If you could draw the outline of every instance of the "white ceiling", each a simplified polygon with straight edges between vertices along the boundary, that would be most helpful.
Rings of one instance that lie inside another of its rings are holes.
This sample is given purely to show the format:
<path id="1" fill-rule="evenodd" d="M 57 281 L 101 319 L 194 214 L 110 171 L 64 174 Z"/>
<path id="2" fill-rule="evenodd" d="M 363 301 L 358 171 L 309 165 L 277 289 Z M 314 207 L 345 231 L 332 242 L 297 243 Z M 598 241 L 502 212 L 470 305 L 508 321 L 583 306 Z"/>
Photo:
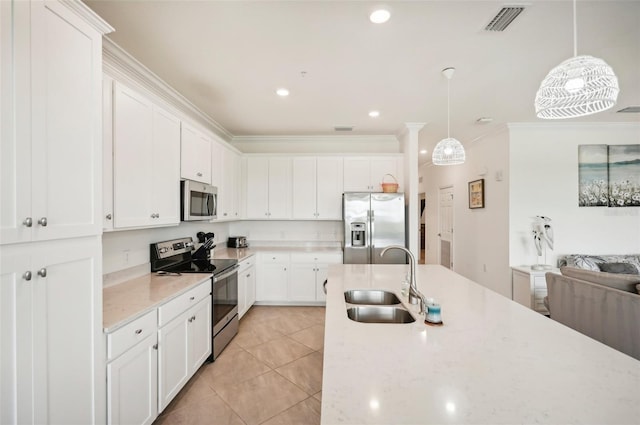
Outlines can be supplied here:
<path id="1" fill-rule="evenodd" d="M 334 126 L 354 126 L 353 135 L 399 135 L 407 122 L 426 122 L 420 136 L 420 147 L 431 150 L 437 141 L 447 136 L 447 83 L 440 70 L 450 66 L 457 68 L 451 83 L 451 136 L 467 144 L 506 122 L 541 122 L 535 115 L 533 103 L 538 85 L 550 69 L 573 55 L 572 1 L 529 0 L 527 9 L 503 32 L 489 32 L 482 29 L 503 6 L 524 2 L 486 1 L 386 1 L 393 16 L 386 24 L 372 24 L 367 16 L 380 2 L 354 1 L 218 1 L 158 0 L 154 1 L 88 0 L 87 4 L 117 29 L 109 37 L 176 89 L 234 136 L 261 135 L 332 135 Z M 640 114 L 622 114 L 615 111 L 631 105 L 640 105 L 640 0 L 581 0 L 577 2 L 578 54 L 587 54 L 604 59 L 616 71 L 621 89 L 617 105 L 609 111 L 571 121 L 596 121 L 601 122 L 640 121 Z M 286 98 L 277 97 L 274 90 L 286 86 L 292 94 Z M 478 117 L 493 117 L 491 124 L 476 124 Z M 379 118 L 369 118 L 369 110 L 380 110 Z"/>

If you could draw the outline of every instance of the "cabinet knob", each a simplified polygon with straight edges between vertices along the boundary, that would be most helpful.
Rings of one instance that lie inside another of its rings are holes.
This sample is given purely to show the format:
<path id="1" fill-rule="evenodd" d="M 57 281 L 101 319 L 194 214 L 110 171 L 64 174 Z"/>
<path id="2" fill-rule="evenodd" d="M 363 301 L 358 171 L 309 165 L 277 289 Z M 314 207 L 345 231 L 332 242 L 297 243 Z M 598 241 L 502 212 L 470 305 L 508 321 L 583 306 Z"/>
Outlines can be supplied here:
<path id="1" fill-rule="evenodd" d="M 33 221 L 31 217 L 27 217 L 22 223 L 25 227 L 32 227 Z"/>
<path id="2" fill-rule="evenodd" d="M 194 299 L 196 298 L 192 296 L 191 298 L 190 296 L 190 301 L 196 300 Z"/>
<path id="3" fill-rule="evenodd" d="M 247 274 L 246 277 L 248 278 L 252 275 L 249 274 Z"/>
<path id="4" fill-rule="evenodd" d="M 143 330 L 141 329 L 137 329 L 136 331 L 135 329 L 135 334 L 137 335 L 141 334 Z"/>
<path id="5" fill-rule="evenodd" d="M 42 217 L 39 221 L 38 219 L 38 224 L 39 224 L 44 227 L 46 227 L 48 223 L 47 219 L 46 217 Z"/>
<path id="6" fill-rule="evenodd" d="M 201 172 L 197 172 L 197 176 L 200 177 L 202 177 L 203 174 Z"/>
<path id="7" fill-rule="evenodd" d="M 24 280 L 29 281 L 32 279 L 32 275 L 31 271 L 25 271 L 22 276 Z"/>
<path id="8" fill-rule="evenodd" d="M 224 215 L 226 218 L 227 214 L 228 213 L 223 213 L 223 217 Z"/>
<path id="9" fill-rule="evenodd" d="M 107 220 L 111 220 L 112 218 L 112 214 L 107 214 L 106 217 Z"/>
<path id="10" fill-rule="evenodd" d="M 39 276 L 43 278 L 47 276 L 47 272 L 46 268 L 41 268 L 37 273 Z"/>

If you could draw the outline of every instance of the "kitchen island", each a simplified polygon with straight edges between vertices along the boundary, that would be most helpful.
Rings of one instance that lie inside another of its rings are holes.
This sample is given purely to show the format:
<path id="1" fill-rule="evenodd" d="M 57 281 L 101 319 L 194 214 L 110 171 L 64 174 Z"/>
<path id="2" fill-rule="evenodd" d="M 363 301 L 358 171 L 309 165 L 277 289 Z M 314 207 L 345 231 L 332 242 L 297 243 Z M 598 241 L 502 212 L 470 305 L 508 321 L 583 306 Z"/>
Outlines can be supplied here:
<path id="1" fill-rule="evenodd" d="M 427 326 L 418 315 L 418 308 L 400 296 L 400 284 L 409 266 L 402 265 L 336 265 L 329 268 L 325 331 L 322 404 L 322 424 L 405 424 L 458 423 L 467 424 L 546 423 L 637 424 L 640 417 L 640 361 L 627 356 L 481 286 L 441 266 L 421 265 L 416 267 L 418 288 L 428 297 L 432 297 L 441 303 L 443 326 Z M 344 291 L 350 289 L 375 289 L 394 291 L 417 320 L 409 324 L 376 324 L 354 322 L 347 317 Z"/>

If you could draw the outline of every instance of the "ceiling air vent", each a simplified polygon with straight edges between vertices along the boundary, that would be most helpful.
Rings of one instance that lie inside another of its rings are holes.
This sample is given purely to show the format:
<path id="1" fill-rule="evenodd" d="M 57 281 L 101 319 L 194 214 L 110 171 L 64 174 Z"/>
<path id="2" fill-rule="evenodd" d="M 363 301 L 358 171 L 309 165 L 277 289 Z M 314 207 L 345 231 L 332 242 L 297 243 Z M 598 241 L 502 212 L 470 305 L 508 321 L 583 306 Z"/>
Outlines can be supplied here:
<path id="1" fill-rule="evenodd" d="M 640 113 L 640 106 L 629 106 L 617 111 L 619 113 Z"/>
<path id="2" fill-rule="evenodd" d="M 334 126 L 334 131 L 339 132 L 348 132 L 353 131 L 354 126 Z"/>
<path id="3" fill-rule="evenodd" d="M 524 6 L 504 6 L 491 20 L 488 25 L 484 29 L 487 31 L 504 31 L 511 23 L 525 8 Z"/>

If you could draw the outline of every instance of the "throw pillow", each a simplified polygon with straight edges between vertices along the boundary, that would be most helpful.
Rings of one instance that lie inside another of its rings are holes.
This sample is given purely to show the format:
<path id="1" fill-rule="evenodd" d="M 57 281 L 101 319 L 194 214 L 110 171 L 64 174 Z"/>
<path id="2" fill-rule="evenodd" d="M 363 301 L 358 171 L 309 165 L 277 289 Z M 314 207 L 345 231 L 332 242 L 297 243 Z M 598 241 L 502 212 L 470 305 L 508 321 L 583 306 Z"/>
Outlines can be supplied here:
<path id="1" fill-rule="evenodd" d="M 598 284 L 620 290 L 635 293 L 636 291 L 636 285 L 640 284 L 640 275 L 636 275 L 620 274 L 587 270 L 581 269 L 574 267 L 565 266 L 560 268 L 561 274 L 570 277 Z"/>
<path id="2" fill-rule="evenodd" d="M 639 274 L 637 268 L 633 264 L 620 262 L 621 263 L 604 263 L 598 264 L 600 271 L 604 272 L 622 274 Z"/>

